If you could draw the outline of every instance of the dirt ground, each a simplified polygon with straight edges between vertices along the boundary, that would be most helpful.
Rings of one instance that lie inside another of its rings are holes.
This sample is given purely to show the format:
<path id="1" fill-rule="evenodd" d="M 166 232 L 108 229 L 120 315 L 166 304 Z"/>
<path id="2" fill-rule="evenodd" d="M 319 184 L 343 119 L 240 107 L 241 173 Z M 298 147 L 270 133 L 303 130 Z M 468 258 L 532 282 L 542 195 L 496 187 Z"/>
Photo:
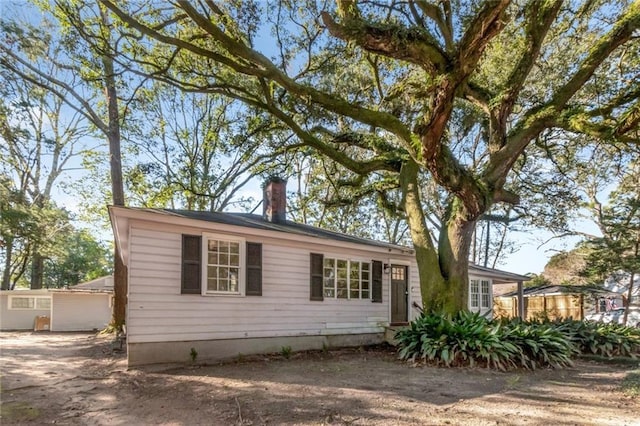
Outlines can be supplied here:
<path id="1" fill-rule="evenodd" d="M 111 338 L 89 334 L 2 332 L 0 336 L 1 388 L 0 424 L 163 425 L 436 425 L 443 424 L 496 425 L 640 425 L 640 398 L 626 397 L 619 389 L 627 370 L 639 368 L 637 364 L 624 366 L 578 361 L 574 368 L 559 370 L 496 372 L 483 369 L 449 369 L 408 365 L 397 360 L 393 349 L 381 348 L 293 354 L 289 360 L 279 355 L 246 358 L 219 365 L 153 368 L 127 370 L 124 353 L 114 353 Z"/>

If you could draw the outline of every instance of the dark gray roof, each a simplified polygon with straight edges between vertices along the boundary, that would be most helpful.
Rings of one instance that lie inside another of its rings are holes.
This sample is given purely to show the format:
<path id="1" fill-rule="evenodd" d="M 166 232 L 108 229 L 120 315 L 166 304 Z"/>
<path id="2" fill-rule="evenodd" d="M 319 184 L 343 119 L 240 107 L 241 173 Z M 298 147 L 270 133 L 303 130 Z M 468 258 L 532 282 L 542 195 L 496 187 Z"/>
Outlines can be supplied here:
<path id="1" fill-rule="evenodd" d="M 245 213 L 230 213 L 167 209 L 137 209 L 139 210 L 153 212 L 172 216 L 218 223 L 229 225 L 240 226 L 254 229 L 274 231 L 297 235 L 372 246 L 405 251 L 413 252 L 412 248 L 369 239 L 352 236 L 290 221 L 279 223 L 269 222 L 260 215 Z"/>

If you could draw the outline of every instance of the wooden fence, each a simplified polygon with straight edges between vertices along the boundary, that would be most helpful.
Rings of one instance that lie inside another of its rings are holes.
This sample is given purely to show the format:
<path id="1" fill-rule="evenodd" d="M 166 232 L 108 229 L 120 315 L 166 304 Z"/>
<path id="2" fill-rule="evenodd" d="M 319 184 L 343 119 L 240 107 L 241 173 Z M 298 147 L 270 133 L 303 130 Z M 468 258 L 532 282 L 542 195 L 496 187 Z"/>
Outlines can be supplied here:
<path id="1" fill-rule="evenodd" d="M 568 318 L 570 317 L 577 320 L 582 320 L 584 315 L 584 300 L 583 295 L 564 294 L 554 295 L 529 296 L 524 298 L 524 315 L 526 320 L 537 319 L 546 317 L 550 319 Z M 498 297 L 494 299 L 494 317 L 518 317 L 518 304 L 517 297 L 513 297 Z"/>

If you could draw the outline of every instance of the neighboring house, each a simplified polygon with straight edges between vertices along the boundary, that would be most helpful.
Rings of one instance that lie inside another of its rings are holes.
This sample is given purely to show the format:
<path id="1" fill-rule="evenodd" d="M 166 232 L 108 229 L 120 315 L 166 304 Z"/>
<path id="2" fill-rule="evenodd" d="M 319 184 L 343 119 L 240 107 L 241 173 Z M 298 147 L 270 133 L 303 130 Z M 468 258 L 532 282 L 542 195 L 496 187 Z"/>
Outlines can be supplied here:
<path id="1" fill-rule="evenodd" d="M 469 292 L 469 310 L 473 312 L 478 312 L 483 315 L 492 317 L 496 316 L 494 304 L 493 303 L 495 290 L 503 287 L 516 288 L 516 298 L 522 297 L 523 283 L 531 279 L 530 277 L 509 272 L 499 270 L 478 265 L 472 263 L 469 266 L 469 279 L 470 283 Z M 516 307 L 515 316 L 518 316 L 518 311 Z M 497 292 L 502 293 L 499 289 Z"/>
<path id="2" fill-rule="evenodd" d="M 113 278 L 110 276 L 101 278 L 64 289 L 17 290 L 5 291 L 0 291 L 0 330 L 34 330 L 36 317 L 47 317 L 46 325 L 39 329 L 47 329 L 51 331 L 87 331 L 104 329 L 110 321 L 111 316 L 113 285 Z"/>
<path id="3" fill-rule="evenodd" d="M 598 311 L 608 310 L 612 308 L 612 302 L 618 307 L 626 306 L 630 281 L 630 274 L 623 272 L 614 274 L 605 280 L 603 288 L 613 294 L 611 299 L 607 300 L 601 300 Z M 640 307 L 640 274 L 635 274 L 631 298 L 631 305 Z"/>
<path id="4" fill-rule="evenodd" d="M 420 289 L 414 251 L 409 248 L 332 232 L 286 220 L 286 190 L 284 181 L 271 181 L 265 186 L 264 215 L 200 212 L 177 210 L 130 208 L 111 206 L 109 210 L 117 244 L 128 268 L 127 347 L 129 365 L 188 361 L 193 353 L 201 360 L 230 358 L 242 354 L 278 352 L 287 347 L 298 350 L 379 343 L 383 341 L 385 328 L 392 324 L 403 324 L 419 315 L 419 311 L 411 306 L 421 305 Z M 485 312 L 491 309 L 492 283 L 498 271 L 472 269 L 470 308 Z"/>
<path id="5" fill-rule="evenodd" d="M 4 290 L 0 291 L 0 330 L 34 330 L 36 317 L 41 316 L 46 317 L 50 317 L 51 313 L 51 303 L 52 299 L 51 294 L 45 289 L 39 290 Z"/>

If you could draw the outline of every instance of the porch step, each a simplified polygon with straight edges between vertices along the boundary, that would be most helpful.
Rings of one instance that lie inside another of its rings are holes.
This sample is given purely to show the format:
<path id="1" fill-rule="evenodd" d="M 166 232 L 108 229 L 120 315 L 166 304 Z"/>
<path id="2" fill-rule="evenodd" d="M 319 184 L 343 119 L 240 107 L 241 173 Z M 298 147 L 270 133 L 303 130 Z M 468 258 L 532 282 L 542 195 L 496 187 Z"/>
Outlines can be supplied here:
<path id="1" fill-rule="evenodd" d="M 393 346 L 397 346 L 398 342 L 395 338 L 395 334 L 399 331 L 408 327 L 408 325 L 391 325 L 385 327 L 385 332 L 384 337 L 386 342 L 391 345 Z"/>

